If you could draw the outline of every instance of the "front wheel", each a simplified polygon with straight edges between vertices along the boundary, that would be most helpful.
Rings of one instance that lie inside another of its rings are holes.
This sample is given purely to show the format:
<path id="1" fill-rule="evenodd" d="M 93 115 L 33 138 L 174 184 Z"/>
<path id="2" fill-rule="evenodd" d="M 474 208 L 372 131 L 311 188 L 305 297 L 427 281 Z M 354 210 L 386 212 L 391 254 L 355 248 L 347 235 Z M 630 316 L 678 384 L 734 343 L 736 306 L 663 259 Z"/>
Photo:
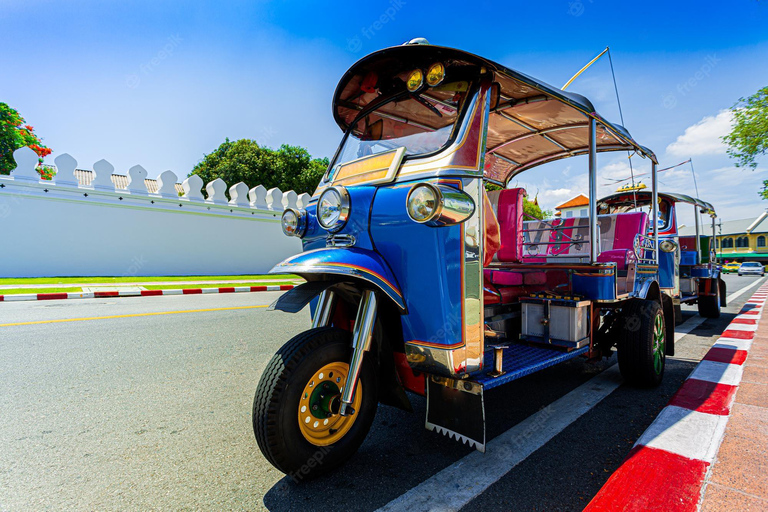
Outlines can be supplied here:
<path id="1" fill-rule="evenodd" d="M 351 333 L 329 326 L 302 332 L 286 343 L 271 359 L 259 382 L 253 404 L 253 428 L 260 450 L 271 464 L 297 481 L 313 478 L 329 471 L 347 461 L 357 450 L 368 433 L 377 409 L 377 380 L 369 352 L 364 358 L 352 405 L 353 415 L 339 416 L 340 396 L 348 373 L 351 354 Z"/>
<path id="2" fill-rule="evenodd" d="M 622 312 L 622 319 L 624 323 L 618 343 L 617 352 L 619 368 L 624 379 L 630 384 L 645 387 L 652 387 L 660 384 L 665 370 L 666 332 L 664 317 L 661 305 L 657 301 L 636 299 L 629 302 Z"/>

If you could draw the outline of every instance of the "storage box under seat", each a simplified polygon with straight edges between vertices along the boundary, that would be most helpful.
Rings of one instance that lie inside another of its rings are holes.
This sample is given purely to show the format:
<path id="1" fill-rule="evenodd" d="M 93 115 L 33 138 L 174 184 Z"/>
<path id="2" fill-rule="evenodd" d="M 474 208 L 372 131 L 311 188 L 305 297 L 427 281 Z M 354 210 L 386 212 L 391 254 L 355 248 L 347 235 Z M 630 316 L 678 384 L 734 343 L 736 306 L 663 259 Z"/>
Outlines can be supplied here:
<path id="1" fill-rule="evenodd" d="M 526 341 L 570 348 L 580 348 L 589 344 L 589 311 L 590 302 L 571 298 L 530 297 L 521 299 L 521 317 L 522 325 L 520 339 Z"/>
<path id="2" fill-rule="evenodd" d="M 696 294 L 698 290 L 696 282 L 696 279 L 692 278 L 687 278 L 681 277 L 679 281 L 680 285 L 680 293 L 687 295 L 691 295 Z"/>

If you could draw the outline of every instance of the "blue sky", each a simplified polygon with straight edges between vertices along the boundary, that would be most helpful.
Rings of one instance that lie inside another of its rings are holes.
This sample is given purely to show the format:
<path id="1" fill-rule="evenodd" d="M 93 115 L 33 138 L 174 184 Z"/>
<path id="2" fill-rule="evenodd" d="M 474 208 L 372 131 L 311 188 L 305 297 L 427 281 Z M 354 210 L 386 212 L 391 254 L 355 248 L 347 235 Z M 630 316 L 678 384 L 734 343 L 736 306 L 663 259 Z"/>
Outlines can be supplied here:
<path id="1" fill-rule="evenodd" d="M 728 115 L 720 112 L 768 83 L 768 0 L 736 0 L 732 2 L 661 2 L 623 3 L 594 0 L 526 2 L 334 2 L 212 2 L 3 0 L 0 6 L 0 99 L 17 108 L 55 153 L 70 152 L 84 169 L 103 157 L 124 173 L 131 165 L 142 164 L 153 177 L 170 168 L 182 179 L 200 159 L 225 139 L 252 138 L 273 148 L 288 143 L 307 147 L 316 156 L 331 156 L 341 136 L 331 117 L 330 100 L 338 79 L 351 64 L 369 52 L 416 37 L 474 52 L 558 86 L 607 45 L 611 47 L 627 127 L 637 140 L 655 151 L 664 167 L 693 156 L 701 196 L 714 203 L 726 220 L 754 216 L 768 205 L 755 194 L 768 174 L 768 163 L 755 172 L 735 169 L 716 138 L 728 127 Z M 549 208 L 586 189 L 586 161 L 576 157 L 522 174 L 519 182 Z M 607 59 L 600 60 L 569 88 L 591 98 L 602 115 L 618 123 L 619 117 Z M 628 175 L 626 155 L 614 154 L 598 158 L 603 178 Z M 663 189 L 694 192 L 688 167 L 662 175 Z M 601 192 L 614 188 L 601 179 Z"/>

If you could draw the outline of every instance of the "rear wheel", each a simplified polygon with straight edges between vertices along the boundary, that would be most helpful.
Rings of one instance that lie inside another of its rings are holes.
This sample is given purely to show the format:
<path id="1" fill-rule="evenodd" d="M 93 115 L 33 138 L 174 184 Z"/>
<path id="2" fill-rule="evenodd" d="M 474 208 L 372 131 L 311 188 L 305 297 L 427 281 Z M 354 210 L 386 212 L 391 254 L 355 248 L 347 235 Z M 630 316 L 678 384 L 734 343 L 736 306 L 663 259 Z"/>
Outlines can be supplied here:
<path id="1" fill-rule="evenodd" d="M 631 300 L 624 309 L 622 315 L 623 325 L 617 349 L 618 363 L 622 375 L 628 383 L 639 386 L 648 387 L 656 386 L 661 383 L 665 368 L 666 332 L 664 316 L 661 305 L 654 300 Z"/>
<path id="2" fill-rule="evenodd" d="M 700 296 L 697 302 L 699 315 L 706 318 L 718 318 L 720 315 L 721 303 L 719 295 L 720 291 L 719 283 L 715 281 L 712 283 L 710 288 L 714 291 L 715 295 Z"/>
<path id="3" fill-rule="evenodd" d="M 377 407 L 377 382 L 370 352 L 364 358 L 352 405 L 354 413 L 347 416 L 339 416 L 340 395 L 348 373 L 351 354 L 351 333 L 337 328 L 325 327 L 300 333 L 284 345 L 273 357 L 262 375 L 255 396 L 253 408 L 253 427 L 259 448 L 270 463 L 296 480 L 309 479 L 325 473 L 347 461 L 359 448 L 371 426 Z"/>

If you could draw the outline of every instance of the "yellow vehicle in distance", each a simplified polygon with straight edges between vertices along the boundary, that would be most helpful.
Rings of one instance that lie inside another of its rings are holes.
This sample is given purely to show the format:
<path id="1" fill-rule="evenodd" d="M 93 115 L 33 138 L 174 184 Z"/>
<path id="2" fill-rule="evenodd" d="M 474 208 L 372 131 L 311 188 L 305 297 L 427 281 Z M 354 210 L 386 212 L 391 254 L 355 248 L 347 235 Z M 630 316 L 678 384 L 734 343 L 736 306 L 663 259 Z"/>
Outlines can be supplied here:
<path id="1" fill-rule="evenodd" d="M 724 265 L 723 264 L 722 271 L 724 273 L 737 273 L 740 267 L 740 263 L 736 262 L 731 262 Z"/>

